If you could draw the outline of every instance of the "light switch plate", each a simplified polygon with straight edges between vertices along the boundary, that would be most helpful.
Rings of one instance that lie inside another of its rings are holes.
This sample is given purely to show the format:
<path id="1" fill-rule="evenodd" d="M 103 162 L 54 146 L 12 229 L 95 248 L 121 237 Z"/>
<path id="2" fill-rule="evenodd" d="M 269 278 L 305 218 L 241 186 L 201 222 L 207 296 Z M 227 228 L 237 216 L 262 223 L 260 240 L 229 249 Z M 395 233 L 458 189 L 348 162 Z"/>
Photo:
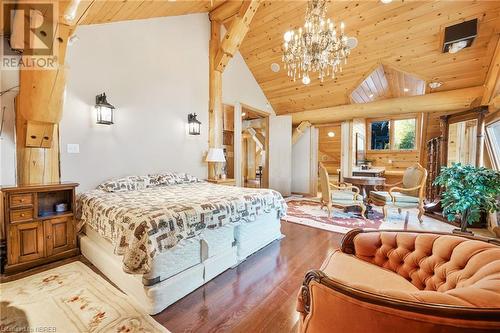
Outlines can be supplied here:
<path id="1" fill-rule="evenodd" d="M 67 153 L 72 154 L 78 154 L 79 152 L 79 144 L 67 144 Z"/>

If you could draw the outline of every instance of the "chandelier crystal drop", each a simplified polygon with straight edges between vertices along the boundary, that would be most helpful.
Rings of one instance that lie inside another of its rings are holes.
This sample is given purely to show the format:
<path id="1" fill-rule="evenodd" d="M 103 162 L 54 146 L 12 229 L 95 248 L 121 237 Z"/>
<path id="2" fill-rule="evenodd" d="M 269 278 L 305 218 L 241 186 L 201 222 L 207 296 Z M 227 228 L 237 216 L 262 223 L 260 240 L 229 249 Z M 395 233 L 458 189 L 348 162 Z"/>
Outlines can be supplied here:
<path id="1" fill-rule="evenodd" d="M 348 45 L 348 38 L 344 33 L 345 26 L 344 22 L 340 22 L 340 29 L 337 33 L 337 27 L 334 21 L 326 18 L 327 6 L 327 0 L 310 0 L 307 7 L 304 26 L 296 30 L 287 31 L 284 35 L 283 56 L 284 67 L 287 71 L 288 76 L 295 81 L 298 78 L 306 78 L 301 81 L 305 84 L 309 84 L 311 76 L 315 72 L 322 83 L 325 77 L 330 77 L 335 78 L 335 74 L 342 71 L 342 65 L 347 63 L 347 59 L 350 53 L 350 48 Z"/>

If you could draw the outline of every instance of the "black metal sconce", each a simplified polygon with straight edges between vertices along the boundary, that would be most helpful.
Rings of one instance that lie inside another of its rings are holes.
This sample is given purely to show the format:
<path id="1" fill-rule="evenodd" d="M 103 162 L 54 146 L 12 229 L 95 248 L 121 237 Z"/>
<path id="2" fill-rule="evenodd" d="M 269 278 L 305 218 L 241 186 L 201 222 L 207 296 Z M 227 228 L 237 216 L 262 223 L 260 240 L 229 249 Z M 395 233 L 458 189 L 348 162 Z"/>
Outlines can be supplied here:
<path id="1" fill-rule="evenodd" d="M 197 119 L 197 117 L 196 113 L 192 114 L 188 114 L 188 118 L 189 134 L 192 135 L 200 135 L 201 122 Z"/>
<path id="2" fill-rule="evenodd" d="M 114 124 L 114 113 L 115 107 L 108 102 L 106 98 L 106 94 L 102 92 L 102 94 L 96 96 L 96 105 L 95 105 L 97 116 L 97 124 L 102 124 L 109 125 Z"/>

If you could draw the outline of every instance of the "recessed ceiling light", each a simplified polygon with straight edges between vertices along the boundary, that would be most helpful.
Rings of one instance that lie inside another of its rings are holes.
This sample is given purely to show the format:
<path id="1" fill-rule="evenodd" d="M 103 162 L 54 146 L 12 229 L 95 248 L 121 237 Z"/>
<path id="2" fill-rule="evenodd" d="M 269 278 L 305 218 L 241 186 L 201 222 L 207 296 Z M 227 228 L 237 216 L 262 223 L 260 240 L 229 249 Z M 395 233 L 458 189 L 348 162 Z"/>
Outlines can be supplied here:
<path id="1" fill-rule="evenodd" d="M 277 63 L 272 63 L 271 66 L 271 70 L 276 73 L 279 72 L 280 68 L 280 65 Z"/>
<path id="2" fill-rule="evenodd" d="M 404 88 L 404 92 L 409 92 L 409 89 L 408 88 Z"/>
<path id="3" fill-rule="evenodd" d="M 388 4 L 392 2 L 392 0 L 382 0 L 380 1 L 384 4 Z"/>
<path id="4" fill-rule="evenodd" d="M 431 82 L 428 84 L 431 89 L 435 89 L 440 87 L 444 84 L 442 82 L 434 81 L 432 82 Z"/>
<path id="5" fill-rule="evenodd" d="M 331 131 L 329 133 L 328 131 L 328 135 L 327 133 L 328 137 L 332 137 L 331 138 L 335 136 L 335 133 Z"/>
<path id="6" fill-rule="evenodd" d="M 304 76 L 302 79 L 302 83 L 306 85 L 308 85 L 311 81 L 309 77 L 310 76 Z"/>
<path id="7" fill-rule="evenodd" d="M 246 113 L 244 112 L 240 115 L 243 117 L 247 116 L 246 115 Z"/>
<path id="8" fill-rule="evenodd" d="M 369 94 L 369 96 L 368 94 L 369 98 L 373 98 L 374 94 Z"/>

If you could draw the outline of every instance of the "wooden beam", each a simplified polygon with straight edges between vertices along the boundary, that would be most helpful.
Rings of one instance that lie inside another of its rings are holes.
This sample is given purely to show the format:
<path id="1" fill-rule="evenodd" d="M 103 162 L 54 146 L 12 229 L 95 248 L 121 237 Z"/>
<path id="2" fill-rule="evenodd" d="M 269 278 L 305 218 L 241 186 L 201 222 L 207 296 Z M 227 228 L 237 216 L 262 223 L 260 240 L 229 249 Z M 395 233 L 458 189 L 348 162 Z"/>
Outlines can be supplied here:
<path id="1" fill-rule="evenodd" d="M 292 145 L 296 143 L 300 138 L 303 134 L 305 130 L 311 126 L 311 123 L 308 121 L 302 121 L 295 129 L 293 132 L 292 137 Z"/>
<path id="2" fill-rule="evenodd" d="M 489 67 L 487 76 L 485 81 L 484 88 L 485 88 L 483 97 L 480 105 L 489 105 L 500 93 L 500 40 L 497 36 L 497 42 L 495 52 Z"/>
<path id="3" fill-rule="evenodd" d="M 258 148 L 262 149 L 264 148 L 265 140 L 264 136 L 262 134 L 255 132 L 257 131 L 253 128 L 247 128 L 246 131 L 251 137 L 255 142 Z"/>
<path id="4" fill-rule="evenodd" d="M 303 121 L 308 121 L 312 124 L 319 124 L 352 119 L 358 117 L 363 117 L 368 118 L 399 114 L 423 112 L 453 111 L 470 109 L 476 105 L 483 95 L 484 88 L 480 86 L 443 92 L 438 92 L 426 95 L 395 98 L 383 100 L 362 104 L 352 104 L 292 113 L 293 124 L 299 124 Z"/>
<path id="5" fill-rule="evenodd" d="M 239 48 L 245 36 L 249 29 L 250 23 L 258 8 L 261 0 L 252 0 L 250 1 L 245 1 L 241 7 L 239 12 L 232 22 L 231 25 L 223 39 L 220 48 L 217 53 L 215 60 L 215 69 L 220 72 L 223 72 L 230 59 L 232 58 Z"/>
<path id="6" fill-rule="evenodd" d="M 209 19 L 212 21 L 216 21 L 220 23 L 224 23 L 225 22 L 237 14 L 242 6 L 242 1 L 227 1 L 213 9 L 209 14 Z"/>
<path id="7" fill-rule="evenodd" d="M 50 23 L 55 32 L 52 40 L 54 67 L 46 68 L 20 67 L 20 84 L 19 95 L 16 100 L 16 126 L 17 178 L 18 184 L 26 184 L 56 182 L 60 180 L 59 141 L 59 135 L 58 124 L 62 117 L 64 93 L 66 81 L 66 72 L 65 59 L 68 39 L 78 23 L 95 1 L 84 1 L 80 2 L 73 0 L 66 2 L 60 2 L 59 12 L 61 15 L 54 17 Z M 68 20 L 67 13 L 75 14 L 72 20 Z M 31 56 L 23 56 L 23 60 L 27 60 Z M 31 58 L 37 58 L 36 54 Z M 31 61 L 25 61 L 28 65 Z"/>
<path id="8" fill-rule="evenodd" d="M 209 45 L 209 148 L 220 148 L 223 140 L 223 115 L 222 92 L 222 72 L 215 70 L 215 59 L 220 43 L 220 32 L 221 24 L 215 21 L 211 21 L 211 35 Z M 215 177 L 214 170 L 211 166 L 211 163 L 208 163 L 208 175 L 211 180 Z"/>

